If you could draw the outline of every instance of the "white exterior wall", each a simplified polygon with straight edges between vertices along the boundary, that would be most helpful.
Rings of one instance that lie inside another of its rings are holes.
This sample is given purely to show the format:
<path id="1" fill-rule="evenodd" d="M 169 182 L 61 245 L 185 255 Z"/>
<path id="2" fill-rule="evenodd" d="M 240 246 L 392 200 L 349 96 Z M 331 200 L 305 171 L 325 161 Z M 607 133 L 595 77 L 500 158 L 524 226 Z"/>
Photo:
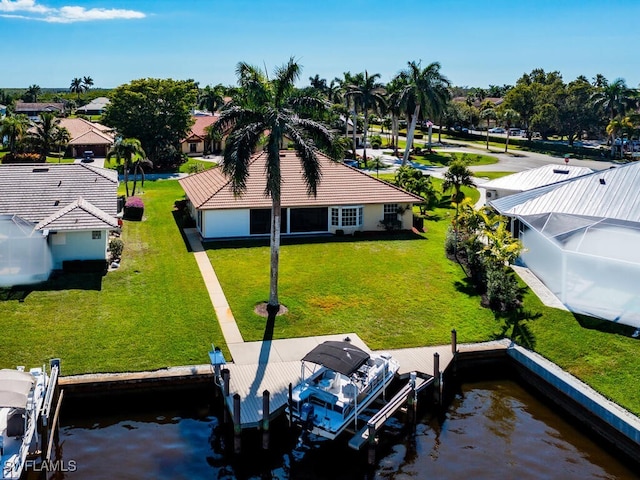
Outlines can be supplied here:
<path id="1" fill-rule="evenodd" d="M 249 236 L 250 232 L 250 216 L 249 209 L 229 209 L 227 210 L 209 210 L 203 211 L 203 225 L 200 226 L 200 232 L 203 238 L 213 238 L 242 237 Z"/>
<path id="2" fill-rule="evenodd" d="M 92 239 L 92 231 L 78 231 L 50 233 L 49 238 L 49 247 L 52 255 L 53 269 L 62 269 L 64 260 L 106 260 L 109 234 L 108 230 L 100 230 L 100 239 Z"/>

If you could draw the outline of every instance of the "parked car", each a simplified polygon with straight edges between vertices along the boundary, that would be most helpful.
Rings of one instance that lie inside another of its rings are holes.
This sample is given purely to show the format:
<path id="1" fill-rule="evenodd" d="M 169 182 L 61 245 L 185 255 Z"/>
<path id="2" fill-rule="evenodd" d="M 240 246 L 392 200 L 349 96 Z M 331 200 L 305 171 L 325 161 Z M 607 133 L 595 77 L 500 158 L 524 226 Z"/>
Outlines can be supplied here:
<path id="1" fill-rule="evenodd" d="M 94 152 L 92 151 L 84 151 L 83 154 L 82 162 L 89 163 L 94 161 Z"/>
<path id="2" fill-rule="evenodd" d="M 503 128 L 499 127 L 495 127 L 490 129 L 489 128 L 489 133 L 506 133 L 506 130 Z"/>
<path id="3" fill-rule="evenodd" d="M 520 135 L 521 130 L 517 128 L 510 128 L 509 131 L 509 135 L 512 136 L 516 136 Z"/>

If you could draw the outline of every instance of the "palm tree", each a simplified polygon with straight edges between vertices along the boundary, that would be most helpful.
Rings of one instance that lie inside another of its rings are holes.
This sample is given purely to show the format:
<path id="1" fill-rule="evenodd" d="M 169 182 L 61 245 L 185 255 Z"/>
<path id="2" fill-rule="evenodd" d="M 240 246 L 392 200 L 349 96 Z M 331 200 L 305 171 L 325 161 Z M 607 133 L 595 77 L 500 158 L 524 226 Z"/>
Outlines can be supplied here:
<path id="1" fill-rule="evenodd" d="M 12 116 L 8 116 L 3 119 L 0 124 L 0 138 L 7 138 L 9 151 L 11 154 L 15 154 L 19 143 L 25 134 L 29 124 L 28 118 L 24 115 L 16 115 Z"/>
<path id="2" fill-rule="evenodd" d="M 592 99 L 594 106 L 601 108 L 607 113 L 610 124 L 616 117 L 622 118 L 630 108 L 634 106 L 637 97 L 634 91 L 628 88 L 624 80 L 618 77 L 614 82 L 609 84 L 605 79 L 598 79 L 601 83 L 602 87 L 592 94 Z M 611 140 L 612 154 L 614 148 L 615 138 L 612 131 L 611 136 Z"/>
<path id="3" fill-rule="evenodd" d="M 339 86 L 339 91 L 341 92 L 346 111 L 345 118 L 345 136 L 348 136 L 348 126 L 350 114 L 353 114 L 352 136 L 353 142 L 353 154 L 355 159 L 356 145 L 357 117 L 357 111 L 356 104 L 351 100 L 353 99 L 345 94 L 349 91 L 349 86 L 357 83 L 358 78 L 353 76 L 350 72 L 343 72 L 343 79 L 335 79 Z"/>
<path id="4" fill-rule="evenodd" d="M 135 138 L 124 138 L 117 141 L 107 154 L 106 159 L 109 160 L 114 157 L 118 165 L 123 164 L 123 171 L 126 195 L 129 198 L 128 175 L 129 171 L 133 165 L 133 159 L 146 158 L 146 154 L 143 149 L 139 140 Z M 135 183 L 134 186 L 134 190 L 132 194 L 135 194 Z"/>
<path id="5" fill-rule="evenodd" d="M 406 83 L 401 95 L 402 101 L 408 115 L 412 115 L 407 134 L 407 143 L 403 157 L 402 166 L 407 164 L 417 121 L 420 116 L 421 108 L 425 115 L 435 119 L 444 108 L 448 99 L 448 88 L 450 84 L 449 80 L 440 73 L 440 62 L 434 62 L 421 69 L 421 62 L 410 61 L 406 70 L 402 71 L 399 75 L 405 79 Z"/>
<path id="6" fill-rule="evenodd" d="M 84 86 L 81 78 L 76 77 L 72 79 L 70 86 L 70 91 L 77 94 L 78 100 L 80 99 L 80 95 L 84 90 Z"/>
<path id="7" fill-rule="evenodd" d="M 490 120 L 496 120 L 496 113 L 494 107 L 487 107 L 482 110 L 480 114 L 481 118 L 486 120 L 487 125 L 486 142 L 486 149 L 489 150 L 489 132 Z"/>
<path id="8" fill-rule="evenodd" d="M 265 194 L 271 197 L 272 203 L 270 237 L 270 289 L 267 310 L 271 319 L 279 310 L 278 287 L 281 217 L 281 186 L 280 151 L 285 135 L 293 142 L 302 166 L 302 171 L 309 195 L 315 195 L 321 174 L 318 162 L 318 146 L 329 147 L 334 139 L 327 126 L 308 118 L 303 118 L 299 113 L 313 108 L 326 109 L 325 103 L 315 97 L 296 95 L 294 83 L 300 76 L 301 68 L 292 57 L 288 63 L 275 69 L 272 79 L 257 67 L 241 62 L 236 69 L 241 93 L 222 110 L 220 118 L 213 126 L 213 130 L 228 134 L 223 156 L 222 170 L 231 180 L 231 185 L 235 194 L 240 195 L 245 191 L 251 157 L 266 133 L 266 183 Z"/>
<path id="9" fill-rule="evenodd" d="M 63 127 L 57 127 L 54 131 L 52 135 L 53 144 L 58 150 L 58 158 L 60 163 L 62 156 L 63 151 L 65 150 L 68 144 L 71 139 L 70 133 L 67 128 Z"/>
<path id="10" fill-rule="evenodd" d="M 94 84 L 94 83 L 93 79 L 89 76 L 84 76 L 82 80 L 83 87 L 84 91 L 88 91 Z"/>
<path id="11" fill-rule="evenodd" d="M 363 157 L 365 169 L 367 166 L 367 153 L 366 148 L 369 117 L 369 111 L 379 112 L 383 110 L 386 102 L 384 97 L 385 91 L 382 84 L 376 81 L 381 77 L 377 73 L 370 76 L 366 70 L 363 75 L 358 77 L 361 81 L 361 83 L 350 85 L 346 95 L 352 98 L 354 104 L 358 104 L 364 114 L 364 127 L 363 140 L 364 148 Z"/>
<path id="12" fill-rule="evenodd" d="M 45 112 L 40 115 L 40 119 L 35 126 L 35 132 L 33 133 L 33 137 L 40 151 L 40 154 L 42 161 L 46 161 L 46 157 L 50 152 L 52 145 L 54 144 L 55 130 L 57 130 L 57 125 L 60 121 L 52 112 Z"/>
<path id="13" fill-rule="evenodd" d="M 475 187 L 475 185 L 472 172 L 469 170 L 465 161 L 456 159 L 452 162 L 447 170 L 444 174 L 444 180 L 442 184 L 442 188 L 443 192 L 453 189 L 454 193 L 452 200 L 456 205 L 456 218 L 458 217 L 459 205 L 464 199 L 464 194 L 461 190 L 462 186 L 471 187 Z"/>
<path id="14" fill-rule="evenodd" d="M 30 102 L 37 103 L 41 90 L 40 86 L 34 84 L 30 86 L 29 86 L 23 97 L 26 102 Z"/>
<path id="15" fill-rule="evenodd" d="M 505 127 L 507 131 L 507 135 L 505 145 L 505 152 L 507 154 L 510 135 L 510 130 L 514 123 L 519 117 L 519 114 L 514 109 L 506 108 L 502 113 L 502 117 Z"/>
<path id="16" fill-rule="evenodd" d="M 224 104 L 224 100 L 225 90 L 223 84 L 218 84 L 213 87 L 207 85 L 206 87 L 199 92 L 198 107 L 204 108 L 210 112 L 214 112 L 220 109 Z"/>

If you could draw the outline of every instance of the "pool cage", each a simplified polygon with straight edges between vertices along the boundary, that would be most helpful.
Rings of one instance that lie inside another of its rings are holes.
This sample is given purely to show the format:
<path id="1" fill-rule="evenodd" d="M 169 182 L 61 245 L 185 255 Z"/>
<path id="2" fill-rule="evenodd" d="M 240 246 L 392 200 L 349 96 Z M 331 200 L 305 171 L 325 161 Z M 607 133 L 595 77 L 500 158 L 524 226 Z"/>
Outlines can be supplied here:
<path id="1" fill-rule="evenodd" d="M 0 215 L 0 287 L 7 287 L 37 283 L 47 280 L 52 268 L 52 262 L 45 232 L 35 230 L 33 224 L 15 215 Z"/>
<path id="2" fill-rule="evenodd" d="M 571 311 L 640 328 L 640 297 L 638 293 L 640 278 L 640 224 L 615 220 L 556 213 L 519 217 L 519 237 L 526 249 L 521 255 L 522 261 Z"/>

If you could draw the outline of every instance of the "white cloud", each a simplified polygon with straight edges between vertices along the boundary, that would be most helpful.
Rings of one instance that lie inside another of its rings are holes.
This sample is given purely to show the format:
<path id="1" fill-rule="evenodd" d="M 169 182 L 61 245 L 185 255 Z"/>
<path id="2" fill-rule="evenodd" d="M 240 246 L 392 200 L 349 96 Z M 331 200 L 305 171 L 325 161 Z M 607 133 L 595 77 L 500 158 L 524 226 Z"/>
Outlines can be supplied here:
<path id="1" fill-rule="evenodd" d="M 108 20 L 119 19 L 134 19 L 145 18 L 145 14 L 141 12 L 132 10 L 95 8 L 87 9 L 83 7 L 71 6 L 65 6 L 54 12 L 47 15 L 44 20 L 48 22 L 67 23 L 83 21 Z"/>
<path id="2" fill-rule="evenodd" d="M 0 11 L 5 12 L 16 12 L 47 13 L 53 9 L 40 5 L 36 4 L 36 0 L 0 0 Z"/>
<path id="3" fill-rule="evenodd" d="M 86 21 L 98 21 L 120 19 L 138 19 L 147 17 L 144 13 L 139 11 L 121 9 L 95 8 L 88 9 L 78 6 L 64 6 L 58 9 L 47 7 L 36 2 L 36 0 L 0 0 L 0 12 L 12 12 L 5 14 L 0 13 L 0 17 L 26 19 L 43 21 L 53 23 L 70 23 Z"/>

